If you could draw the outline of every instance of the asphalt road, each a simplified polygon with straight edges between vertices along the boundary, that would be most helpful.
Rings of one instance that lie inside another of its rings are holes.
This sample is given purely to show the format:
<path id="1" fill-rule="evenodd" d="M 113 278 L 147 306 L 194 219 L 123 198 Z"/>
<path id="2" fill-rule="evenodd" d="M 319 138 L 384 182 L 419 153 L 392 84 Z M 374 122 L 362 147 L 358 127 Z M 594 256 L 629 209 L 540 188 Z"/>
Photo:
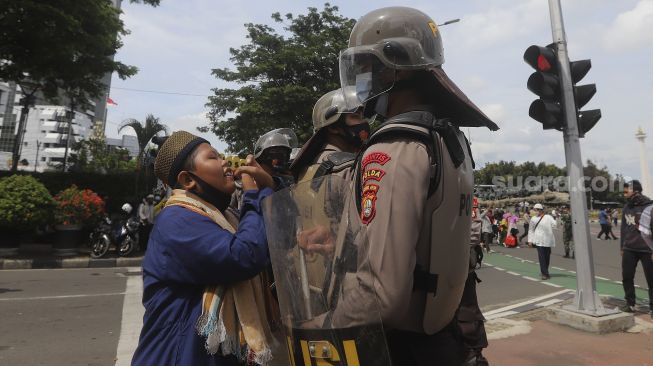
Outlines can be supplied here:
<path id="1" fill-rule="evenodd" d="M 128 365 L 131 353 L 136 345 L 142 314 L 140 278 L 139 268 L 113 268 L 106 269 L 12 270 L 0 270 L 0 365 L 116 365 Z M 536 250 L 529 248 L 511 249 L 494 247 L 497 251 L 486 256 L 483 267 L 477 272 L 482 281 L 478 286 L 479 301 L 486 317 L 498 317 L 507 312 L 519 312 L 530 306 L 544 306 L 574 295 L 575 283 L 575 261 L 562 257 L 563 251 L 559 232 L 558 245 L 552 252 L 552 280 L 540 281 Z M 617 241 L 598 241 L 593 238 L 592 242 L 598 291 L 603 294 L 622 297 L 620 259 Z M 641 304 L 646 302 L 646 283 L 639 267 L 636 279 L 638 297 Z M 595 235 L 597 228 L 592 226 Z"/>
<path id="2" fill-rule="evenodd" d="M 478 271 L 478 275 L 484 281 L 478 285 L 478 295 L 480 304 L 484 311 L 526 300 L 533 297 L 541 296 L 565 289 L 576 291 L 576 261 L 570 258 L 564 258 L 564 250 L 561 230 L 556 231 L 556 246 L 552 250 L 550 271 L 552 276 L 551 280 L 545 281 L 540 281 L 540 273 L 536 249 L 527 247 L 517 248 L 506 248 L 495 245 L 491 248 L 496 252 L 485 255 L 484 266 Z M 619 240 L 597 240 L 596 236 L 599 231 L 598 225 L 592 224 L 590 228 L 591 234 L 591 240 L 597 289 L 600 294 L 623 298 L 623 289 L 621 285 L 621 260 L 619 246 Z M 643 304 L 648 304 L 647 284 L 640 264 L 637 270 L 635 280 L 638 303 Z M 614 232 L 619 237 L 619 231 Z"/>
<path id="3" fill-rule="evenodd" d="M 0 365 L 82 365 L 87 366 L 114 365 L 119 334 L 126 280 L 125 269 L 115 268 L 111 269 L 11 270 L 0 270 Z"/>

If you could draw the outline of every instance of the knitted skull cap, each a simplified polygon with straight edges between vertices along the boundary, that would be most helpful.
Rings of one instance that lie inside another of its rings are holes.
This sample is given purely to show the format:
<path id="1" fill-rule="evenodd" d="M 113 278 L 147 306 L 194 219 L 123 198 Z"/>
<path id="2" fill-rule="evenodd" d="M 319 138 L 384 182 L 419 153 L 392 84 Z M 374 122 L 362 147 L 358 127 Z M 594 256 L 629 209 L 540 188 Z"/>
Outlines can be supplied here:
<path id="1" fill-rule="evenodd" d="M 183 164 L 187 157 L 193 150 L 194 148 L 203 143 L 210 143 L 205 139 L 185 131 L 177 131 L 172 134 L 165 142 L 158 151 L 154 166 L 155 175 L 165 184 L 169 186 L 175 186 L 178 173 L 183 169 Z"/>

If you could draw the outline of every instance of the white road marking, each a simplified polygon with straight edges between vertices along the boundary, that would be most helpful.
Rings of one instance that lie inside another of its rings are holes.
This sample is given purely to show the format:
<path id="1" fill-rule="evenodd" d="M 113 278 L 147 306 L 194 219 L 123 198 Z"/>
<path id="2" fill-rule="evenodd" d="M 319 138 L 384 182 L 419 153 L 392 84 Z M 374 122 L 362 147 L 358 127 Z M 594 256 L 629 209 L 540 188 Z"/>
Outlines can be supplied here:
<path id="1" fill-rule="evenodd" d="M 555 269 L 561 271 L 565 271 L 567 270 L 559 267 L 552 266 L 552 269 Z"/>
<path id="2" fill-rule="evenodd" d="M 558 291 L 552 293 L 535 298 L 518 303 L 510 305 L 490 311 L 483 314 L 486 317 L 496 314 L 512 310 L 522 306 L 537 303 L 565 293 L 574 292 L 571 290 L 566 289 Z"/>
<path id="3" fill-rule="evenodd" d="M 144 308 L 141 302 L 143 289 L 142 276 L 129 276 L 127 279 L 125 295 L 124 299 L 120 333 L 116 357 L 116 366 L 129 366 L 134 352 L 138 344 L 139 337 L 142 326 L 142 321 L 144 312 Z"/>
<path id="4" fill-rule="evenodd" d="M 513 315 L 518 314 L 518 312 L 516 311 L 507 311 L 499 313 L 498 313 L 487 316 L 485 316 L 486 320 L 491 320 L 499 318 L 504 318 Z"/>
<path id="5" fill-rule="evenodd" d="M 520 274 L 512 271 L 507 271 L 506 273 L 517 276 L 521 276 Z"/>
<path id="6" fill-rule="evenodd" d="M 122 292 L 118 293 L 111 293 L 89 294 L 67 295 L 49 296 L 31 297 L 9 298 L 0 298 L 0 301 L 20 301 L 43 300 L 59 299 L 76 298 L 94 297 L 109 296 L 113 296 L 124 295 L 126 292 Z"/>
<path id="7" fill-rule="evenodd" d="M 606 281 L 610 281 L 610 279 L 603 277 L 599 276 L 595 276 L 596 278 L 602 280 Z"/>
<path id="8" fill-rule="evenodd" d="M 533 281 L 539 282 L 539 280 L 535 278 L 527 276 L 522 276 L 523 278 L 528 280 Z"/>
<path id="9" fill-rule="evenodd" d="M 564 286 L 558 285 L 554 283 L 543 281 L 541 281 L 541 284 L 546 285 L 552 287 L 558 288 L 562 288 Z"/>
<path id="10" fill-rule="evenodd" d="M 494 268 L 500 271 L 506 271 L 506 270 L 500 267 L 496 267 L 496 265 Z"/>
<path id="11" fill-rule="evenodd" d="M 535 304 L 536 307 L 544 307 L 552 305 L 564 301 L 560 299 L 551 299 L 551 300 L 540 303 Z"/>

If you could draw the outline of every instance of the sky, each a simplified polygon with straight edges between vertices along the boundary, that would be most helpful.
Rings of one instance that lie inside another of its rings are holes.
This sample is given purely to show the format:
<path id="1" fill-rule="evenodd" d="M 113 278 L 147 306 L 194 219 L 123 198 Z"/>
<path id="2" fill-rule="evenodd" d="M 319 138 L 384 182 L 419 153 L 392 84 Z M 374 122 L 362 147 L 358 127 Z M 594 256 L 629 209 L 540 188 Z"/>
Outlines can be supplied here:
<path id="1" fill-rule="evenodd" d="M 410 6 L 423 11 L 439 23 L 458 18 L 460 22 L 441 27 L 445 57 L 444 70 L 477 105 L 501 127 L 497 132 L 477 128 L 469 130 L 475 160 L 480 165 L 501 160 L 545 162 L 563 166 L 565 162 L 562 132 L 544 131 L 539 123 L 527 116 L 529 105 L 537 97 L 526 89 L 526 81 L 533 71 L 523 60 L 524 50 L 531 45 L 546 45 L 552 41 L 547 0 L 380 1 L 366 2 L 337 0 L 329 3 L 339 6 L 341 15 L 356 19 L 374 9 L 387 6 Z M 119 123 L 128 117 L 142 120 L 151 112 L 173 131 L 184 129 L 196 133 L 195 127 L 207 125 L 205 104 L 212 88 L 229 86 L 211 75 L 212 68 L 232 67 L 228 48 L 238 48 L 247 42 L 244 23 L 270 24 L 278 29 L 270 17 L 273 12 L 300 14 L 306 13 L 308 7 L 323 8 L 324 1 L 252 0 L 245 2 L 217 0 L 164 0 L 158 8 L 124 2 L 122 19 L 131 33 L 123 38 L 124 45 L 116 55 L 116 60 L 139 67 L 139 74 L 123 81 L 114 76 L 110 96 L 118 104 L 108 110 L 107 136 L 116 137 Z M 603 117 L 581 142 L 583 160 L 589 159 L 615 173 L 635 178 L 640 176 L 639 147 L 634 135 L 640 125 L 648 135 L 647 156 L 653 161 L 653 108 L 648 108 L 653 99 L 653 0 L 561 0 L 570 60 L 592 59 L 592 69 L 579 84 L 596 83 L 597 93 L 583 109 L 601 109 Z M 221 151 L 227 146 L 214 135 L 208 133 L 202 135 Z M 157 91 L 192 95 L 149 93 L 135 90 Z"/>

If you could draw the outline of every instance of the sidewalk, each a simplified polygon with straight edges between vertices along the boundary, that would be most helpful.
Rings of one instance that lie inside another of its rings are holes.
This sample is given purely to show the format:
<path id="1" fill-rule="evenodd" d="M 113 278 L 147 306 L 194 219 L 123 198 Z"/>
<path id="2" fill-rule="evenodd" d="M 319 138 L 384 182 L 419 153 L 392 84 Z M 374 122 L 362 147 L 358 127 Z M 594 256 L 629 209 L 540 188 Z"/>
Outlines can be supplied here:
<path id="1" fill-rule="evenodd" d="M 19 250 L 19 255 L 14 257 L 0 258 L 0 270 L 7 269 L 41 269 L 64 268 L 98 268 L 121 267 L 136 267 L 141 266 L 142 260 L 142 253 L 135 253 L 128 257 L 117 257 L 115 252 L 109 252 L 106 257 L 99 259 L 91 259 L 88 254 L 82 254 L 70 257 L 58 257 L 51 254 L 51 246 L 47 244 L 22 244 Z"/>
<path id="2" fill-rule="evenodd" d="M 624 365 L 653 365 L 653 322 L 647 312 L 647 308 L 636 314 L 636 325 L 627 331 L 600 335 L 581 331 L 545 320 L 546 307 L 526 313 L 517 314 L 513 317 L 495 319 L 485 322 L 489 340 L 489 347 L 483 352 L 491 365 L 508 366 L 570 366 L 593 365 L 601 366 Z M 623 302 L 619 299 L 603 298 L 606 307 L 614 307 Z"/>

